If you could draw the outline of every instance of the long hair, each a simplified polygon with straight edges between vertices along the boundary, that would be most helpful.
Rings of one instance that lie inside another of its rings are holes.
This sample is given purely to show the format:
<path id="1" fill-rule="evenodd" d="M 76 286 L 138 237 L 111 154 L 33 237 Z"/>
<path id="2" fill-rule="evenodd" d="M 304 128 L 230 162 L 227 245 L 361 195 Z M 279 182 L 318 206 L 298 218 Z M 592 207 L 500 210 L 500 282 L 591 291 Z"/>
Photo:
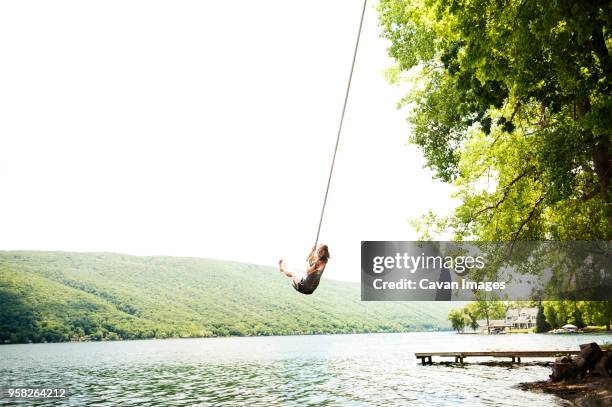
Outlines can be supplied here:
<path id="1" fill-rule="evenodd" d="M 328 246 L 324 244 L 320 245 L 319 244 L 318 254 L 319 261 L 320 260 L 327 262 L 330 257 Z"/>

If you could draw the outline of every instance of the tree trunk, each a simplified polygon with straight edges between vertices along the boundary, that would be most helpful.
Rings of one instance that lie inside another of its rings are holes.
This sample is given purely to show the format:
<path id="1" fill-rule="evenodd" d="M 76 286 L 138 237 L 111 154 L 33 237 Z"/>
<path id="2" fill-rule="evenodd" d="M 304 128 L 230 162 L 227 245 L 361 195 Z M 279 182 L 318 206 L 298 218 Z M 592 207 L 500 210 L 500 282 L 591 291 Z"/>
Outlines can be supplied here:
<path id="1" fill-rule="evenodd" d="M 611 228 L 612 226 L 612 196 L 610 193 L 610 177 L 612 177 L 612 157 L 611 153 L 612 149 L 612 144 L 609 137 L 603 136 L 596 140 L 592 153 L 595 170 L 598 178 L 600 193 L 605 205 L 605 215 Z"/>
<path id="2" fill-rule="evenodd" d="M 597 138 L 590 132 L 587 138 L 592 145 L 592 149 L 591 154 L 596 175 L 598 179 L 599 187 L 599 191 L 605 206 L 604 208 L 605 216 L 610 227 L 612 228 L 612 195 L 610 192 L 610 179 L 612 176 L 612 144 L 610 135 L 601 136 Z M 591 104 L 588 96 L 576 101 L 576 105 L 578 116 L 581 118 L 591 111 Z M 600 55 L 600 61 L 605 60 L 608 65 L 607 71 L 612 70 L 612 64 L 609 64 L 609 55 L 604 43 L 605 54 Z M 605 76 L 609 76 L 609 72 Z"/>
<path id="3" fill-rule="evenodd" d="M 597 56 L 604 75 L 607 80 L 612 73 L 612 65 L 610 62 L 610 57 L 609 52 L 607 48 L 602 26 L 599 22 L 596 22 L 594 26 L 591 42 L 591 47 Z"/>

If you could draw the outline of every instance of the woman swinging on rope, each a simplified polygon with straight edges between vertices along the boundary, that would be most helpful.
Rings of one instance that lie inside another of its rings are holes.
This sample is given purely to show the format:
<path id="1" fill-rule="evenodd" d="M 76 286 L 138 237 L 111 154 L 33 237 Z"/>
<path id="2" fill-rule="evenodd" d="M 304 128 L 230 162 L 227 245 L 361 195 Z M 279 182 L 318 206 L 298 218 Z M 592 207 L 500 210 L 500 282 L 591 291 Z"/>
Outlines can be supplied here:
<path id="1" fill-rule="evenodd" d="M 293 272 L 288 270 L 283 259 L 279 260 L 279 269 L 286 276 L 292 279 L 293 288 L 299 292 L 307 295 L 312 294 L 318 286 L 322 274 L 330 257 L 327 245 L 319 244 L 313 248 L 307 259 L 308 263 L 308 267 L 305 274 Z"/>
<path id="2" fill-rule="evenodd" d="M 288 277 L 292 278 L 293 287 L 299 292 L 303 294 L 312 294 L 318 286 L 321 276 L 330 257 L 327 245 L 317 244 L 316 243 L 308 257 L 308 267 L 305 274 L 291 272 L 287 268 L 283 259 L 279 260 L 279 265 L 280 271 Z M 325 193 L 317 234 L 315 242 L 318 242 L 320 232 L 332 178 L 333 171 L 347 105 L 354 68 L 362 29 L 366 8 L 367 0 L 363 0 L 363 4 L 360 22 L 354 49 L 352 62 L 349 75 L 344 101 L 337 133 L 336 140 Z"/>

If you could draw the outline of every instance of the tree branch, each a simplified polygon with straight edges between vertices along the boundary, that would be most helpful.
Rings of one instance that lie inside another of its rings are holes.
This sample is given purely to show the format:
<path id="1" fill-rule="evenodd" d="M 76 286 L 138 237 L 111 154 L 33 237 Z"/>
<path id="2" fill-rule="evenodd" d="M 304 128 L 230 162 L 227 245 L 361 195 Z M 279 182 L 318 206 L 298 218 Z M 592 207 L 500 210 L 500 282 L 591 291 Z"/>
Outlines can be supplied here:
<path id="1" fill-rule="evenodd" d="M 545 196 L 544 192 L 534 205 L 528 216 L 521 224 L 519 228 L 513 237 L 510 249 L 510 253 L 512 253 L 514 245 L 523 229 L 532 219 L 539 205 L 543 202 Z"/>
<path id="2" fill-rule="evenodd" d="M 522 102 L 518 101 L 509 120 L 511 122 L 512 122 L 521 105 L 521 103 Z"/>
<path id="3" fill-rule="evenodd" d="M 488 206 L 482 209 L 475 213 L 475 217 L 486 211 L 496 209 L 504 202 L 508 195 L 511 187 L 518 181 L 523 178 L 531 172 L 535 167 L 531 166 L 516 177 L 508 184 L 504 188 L 504 193 L 500 200 L 497 201 L 494 205 Z"/>
<path id="4" fill-rule="evenodd" d="M 610 62 L 609 52 L 607 48 L 605 39 L 603 35 L 603 30 L 601 24 L 597 23 L 596 22 L 595 26 L 590 44 L 591 47 L 597 56 L 598 58 L 603 72 L 606 77 L 609 77 L 612 72 L 612 66 Z"/>
<path id="5" fill-rule="evenodd" d="M 514 109 L 508 122 L 512 122 L 519 109 L 521 105 L 521 103 L 522 102 L 518 101 Z M 490 148 L 494 146 L 502 135 L 505 133 L 502 131 L 497 135 L 491 144 Z"/>
<path id="6" fill-rule="evenodd" d="M 585 202 L 593 198 L 599 194 L 600 192 L 600 190 L 599 185 L 592 190 L 588 192 L 584 192 L 580 197 L 583 202 Z"/>

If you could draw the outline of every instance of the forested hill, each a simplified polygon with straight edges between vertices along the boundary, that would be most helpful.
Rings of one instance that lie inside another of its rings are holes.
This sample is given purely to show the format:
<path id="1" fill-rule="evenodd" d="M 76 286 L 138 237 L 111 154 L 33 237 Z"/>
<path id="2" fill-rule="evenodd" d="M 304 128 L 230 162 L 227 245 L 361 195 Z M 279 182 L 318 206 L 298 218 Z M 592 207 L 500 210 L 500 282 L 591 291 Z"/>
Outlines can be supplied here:
<path id="1" fill-rule="evenodd" d="M 361 302 L 359 284 L 324 279 L 316 293 L 310 296 L 301 295 L 291 288 L 290 281 L 274 268 L 233 262 L 191 258 L 161 257 L 142 257 L 105 253 L 32 252 L 0 252 L 0 343 L 55 341 L 117 339 L 255 335 L 404 331 L 448 329 L 446 318 L 450 303 L 383 303 Z"/>

